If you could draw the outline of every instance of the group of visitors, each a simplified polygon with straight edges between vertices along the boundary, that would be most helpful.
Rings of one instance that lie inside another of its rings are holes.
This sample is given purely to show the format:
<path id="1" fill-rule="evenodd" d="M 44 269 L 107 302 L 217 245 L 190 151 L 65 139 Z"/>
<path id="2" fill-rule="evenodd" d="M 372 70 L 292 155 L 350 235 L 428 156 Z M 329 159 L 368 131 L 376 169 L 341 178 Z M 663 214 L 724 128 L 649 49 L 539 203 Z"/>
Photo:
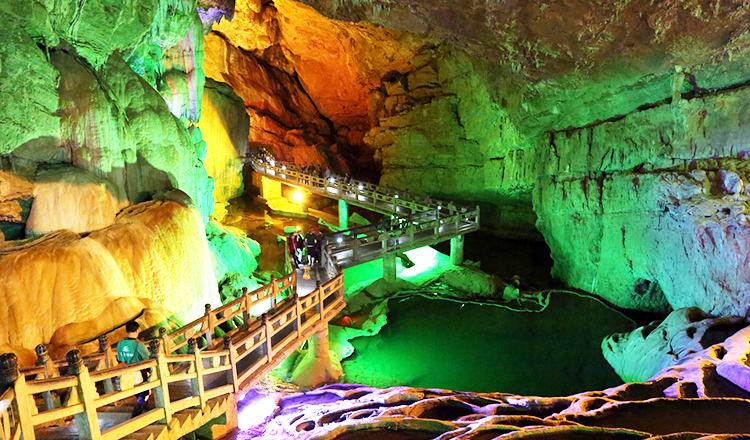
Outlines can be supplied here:
<path id="1" fill-rule="evenodd" d="M 314 228 L 316 227 L 311 227 L 307 235 L 303 236 L 298 230 L 289 235 L 287 239 L 287 244 L 294 268 L 296 269 L 303 264 L 304 256 L 307 256 L 307 264 L 311 267 L 319 265 L 321 260 L 323 241 L 323 235 Z"/>

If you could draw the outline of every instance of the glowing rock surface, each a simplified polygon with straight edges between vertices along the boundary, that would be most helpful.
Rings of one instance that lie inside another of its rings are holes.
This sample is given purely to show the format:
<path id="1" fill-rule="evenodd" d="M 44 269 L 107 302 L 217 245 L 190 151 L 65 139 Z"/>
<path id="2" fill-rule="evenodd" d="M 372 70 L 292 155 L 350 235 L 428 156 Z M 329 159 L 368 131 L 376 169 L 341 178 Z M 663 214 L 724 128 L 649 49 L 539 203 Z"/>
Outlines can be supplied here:
<path id="1" fill-rule="evenodd" d="M 0 341 L 26 347 L 48 342 L 55 330 L 66 324 L 96 318 L 115 299 L 127 296 L 150 299 L 187 321 L 203 314 L 203 304 L 219 305 L 218 292 L 201 219 L 196 212 L 175 202 L 145 202 L 123 210 L 112 225 L 84 236 L 65 230 L 48 234 L 32 241 L 3 241 L 0 250 L 0 309 L 6 314 L 0 321 Z"/>
<path id="2" fill-rule="evenodd" d="M 26 237 L 32 237 L 63 229 L 79 233 L 105 228 L 114 222 L 117 213 L 129 203 L 125 197 L 118 194 L 118 189 L 108 182 L 82 170 L 71 167 L 59 167 L 38 174 L 34 186 L 34 200 L 26 225 Z"/>

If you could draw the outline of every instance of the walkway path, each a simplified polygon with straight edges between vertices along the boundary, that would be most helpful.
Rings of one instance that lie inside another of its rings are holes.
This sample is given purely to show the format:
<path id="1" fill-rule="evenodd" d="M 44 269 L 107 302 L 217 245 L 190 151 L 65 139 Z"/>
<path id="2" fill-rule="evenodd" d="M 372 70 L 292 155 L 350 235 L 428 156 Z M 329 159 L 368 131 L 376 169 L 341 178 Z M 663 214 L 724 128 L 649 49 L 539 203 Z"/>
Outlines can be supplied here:
<path id="1" fill-rule="evenodd" d="M 469 207 L 433 199 L 428 196 L 394 189 L 337 176 L 321 177 L 308 174 L 293 165 L 281 163 L 273 159 L 246 158 L 245 162 L 250 163 L 256 172 L 263 178 L 275 180 L 300 188 L 315 194 L 352 204 L 391 216 L 376 225 L 339 231 L 325 236 L 324 265 L 329 272 L 386 257 L 395 258 L 396 254 L 420 247 L 434 244 L 447 240 L 452 240 L 452 259 L 459 264 L 462 259 L 463 234 L 479 230 L 479 207 Z"/>
<path id="2" fill-rule="evenodd" d="M 0 439 L 89 439 L 176 440 L 221 415 L 227 415 L 227 426 L 216 425 L 213 429 L 217 436 L 236 425 L 235 396 L 246 391 L 285 359 L 306 340 L 318 332 L 327 335 L 327 323 L 344 308 L 343 275 L 337 276 L 328 282 L 303 294 L 298 294 L 297 273 L 292 273 L 214 310 L 208 305 L 204 316 L 169 334 L 163 328 L 158 339 L 150 341 L 151 359 L 136 364 L 116 366 L 105 334 L 100 340 L 100 352 L 83 358 L 77 349 L 68 353 L 67 359 L 55 362 L 48 359 L 44 346 L 38 347 L 39 361 L 36 367 L 19 371 L 16 356 L 10 352 L 0 356 Z M 134 418 L 130 418 L 133 395 L 150 390 L 154 395 L 155 407 Z M 132 377 L 144 369 L 151 370 L 150 380 L 127 388 L 124 378 Z M 231 320 L 242 322 L 238 328 L 225 333 L 218 328 Z M 123 385 L 119 391 L 114 384 L 115 379 Z M 197 348 L 201 340 L 204 348 Z"/>

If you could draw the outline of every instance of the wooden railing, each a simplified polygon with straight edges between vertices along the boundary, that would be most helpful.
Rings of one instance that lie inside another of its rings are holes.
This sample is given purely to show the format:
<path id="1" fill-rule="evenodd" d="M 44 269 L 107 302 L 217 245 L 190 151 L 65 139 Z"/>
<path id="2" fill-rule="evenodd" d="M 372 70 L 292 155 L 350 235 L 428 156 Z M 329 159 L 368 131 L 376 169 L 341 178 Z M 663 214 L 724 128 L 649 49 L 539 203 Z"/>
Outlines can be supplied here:
<path id="1" fill-rule="evenodd" d="M 398 190 L 338 176 L 321 177 L 308 174 L 290 164 L 281 163 L 269 157 L 250 157 L 245 160 L 261 175 L 303 188 L 311 193 L 342 200 L 372 210 L 393 216 L 388 222 L 326 234 L 323 259 L 327 269 L 350 267 L 380 258 L 386 253 L 402 252 L 447 240 L 456 236 L 479 230 L 480 226 L 480 210 L 478 206 L 470 207 L 434 199 L 424 195 Z"/>
<path id="2" fill-rule="evenodd" d="M 268 303 L 268 308 L 273 308 L 281 299 L 295 295 L 297 291 L 296 271 L 295 271 L 277 280 L 273 276 L 270 283 L 249 293 L 244 289 L 241 297 L 216 309 L 212 310 L 210 304 L 205 304 L 205 315 L 182 327 L 178 330 L 167 335 L 165 328 L 160 335 L 166 352 L 172 354 L 185 346 L 189 338 L 205 338 L 207 346 L 213 346 L 213 331 L 208 331 L 238 316 L 242 317 L 244 322 L 250 322 L 250 312 L 252 308 L 263 303 Z"/>
<path id="3" fill-rule="evenodd" d="M 246 390 L 277 365 L 306 339 L 319 330 L 345 306 L 342 274 L 301 299 L 295 292 L 285 299 L 278 299 L 279 293 L 295 290 L 294 275 L 283 278 L 213 311 L 173 333 L 150 342 L 151 359 L 132 364 L 98 369 L 114 359 L 107 345 L 100 354 L 88 357 L 90 369 L 78 350 L 69 351 L 66 361 L 54 362 L 44 361 L 48 365 L 20 371 L 14 353 L 0 355 L 0 439 L 35 440 L 36 433 L 73 417 L 79 439 L 117 440 L 153 424 L 175 429 L 174 435 L 184 435 L 172 421 L 176 417 L 181 421 L 185 419 L 183 412 L 191 408 L 200 408 L 199 414 L 208 415 L 207 406 L 212 399 Z M 108 427 L 101 419 L 103 407 L 123 401 L 145 391 L 153 391 L 156 408 Z M 201 352 L 196 335 L 209 338 L 214 328 L 232 317 L 247 313 L 249 309 L 264 300 L 272 300 L 273 307 L 257 319 L 248 319 L 243 326 L 224 335 L 221 349 L 209 346 Z M 150 370 L 150 379 L 131 388 L 116 390 L 111 383 L 118 378 L 137 375 L 141 370 Z M 172 354 L 186 345 L 188 354 Z M 177 340 L 181 338 L 187 338 L 185 344 Z M 201 328 L 193 333 L 187 329 Z"/>
<path id="4" fill-rule="evenodd" d="M 402 252 L 440 242 L 479 229 L 479 208 L 472 210 L 456 210 L 450 211 L 437 208 L 435 210 L 393 219 L 385 225 L 372 225 L 354 228 L 324 235 L 325 253 L 338 267 L 345 268 L 381 258 L 387 253 Z"/>
<path id="5" fill-rule="evenodd" d="M 261 175 L 303 188 L 312 193 L 344 200 L 355 205 L 386 214 L 397 215 L 403 215 L 432 210 L 440 207 L 453 209 L 462 207 L 451 202 L 438 200 L 422 194 L 377 185 L 336 175 L 325 177 L 316 176 L 306 173 L 294 165 L 282 163 L 271 158 L 263 159 L 249 157 L 242 159 L 247 163 L 251 164 L 254 170 Z M 467 205 L 463 209 L 471 209 Z"/>

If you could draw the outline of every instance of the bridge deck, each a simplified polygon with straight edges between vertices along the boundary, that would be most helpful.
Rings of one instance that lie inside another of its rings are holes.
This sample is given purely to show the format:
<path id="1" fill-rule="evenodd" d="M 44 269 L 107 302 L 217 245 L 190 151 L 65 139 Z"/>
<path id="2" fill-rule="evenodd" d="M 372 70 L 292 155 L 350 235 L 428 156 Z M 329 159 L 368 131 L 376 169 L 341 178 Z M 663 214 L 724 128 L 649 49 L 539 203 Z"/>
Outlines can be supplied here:
<path id="1" fill-rule="evenodd" d="M 393 216 L 390 221 L 370 226 L 332 233 L 325 236 L 324 263 L 340 268 L 350 267 L 380 258 L 389 253 L 398 253 L 448 240 L 460 235 L 480 230 L 479 207 L 468 207 L 433 199 L 428 196 L 394 189 L 337 176 L 321 177 L 308 174 L 291 165 L 279 163 L 275 160 L 265 161 L 257 159 L 247 159 L 259 175 L 301 188 L 314 194 L 347 202 L 374 211 Z"/>

